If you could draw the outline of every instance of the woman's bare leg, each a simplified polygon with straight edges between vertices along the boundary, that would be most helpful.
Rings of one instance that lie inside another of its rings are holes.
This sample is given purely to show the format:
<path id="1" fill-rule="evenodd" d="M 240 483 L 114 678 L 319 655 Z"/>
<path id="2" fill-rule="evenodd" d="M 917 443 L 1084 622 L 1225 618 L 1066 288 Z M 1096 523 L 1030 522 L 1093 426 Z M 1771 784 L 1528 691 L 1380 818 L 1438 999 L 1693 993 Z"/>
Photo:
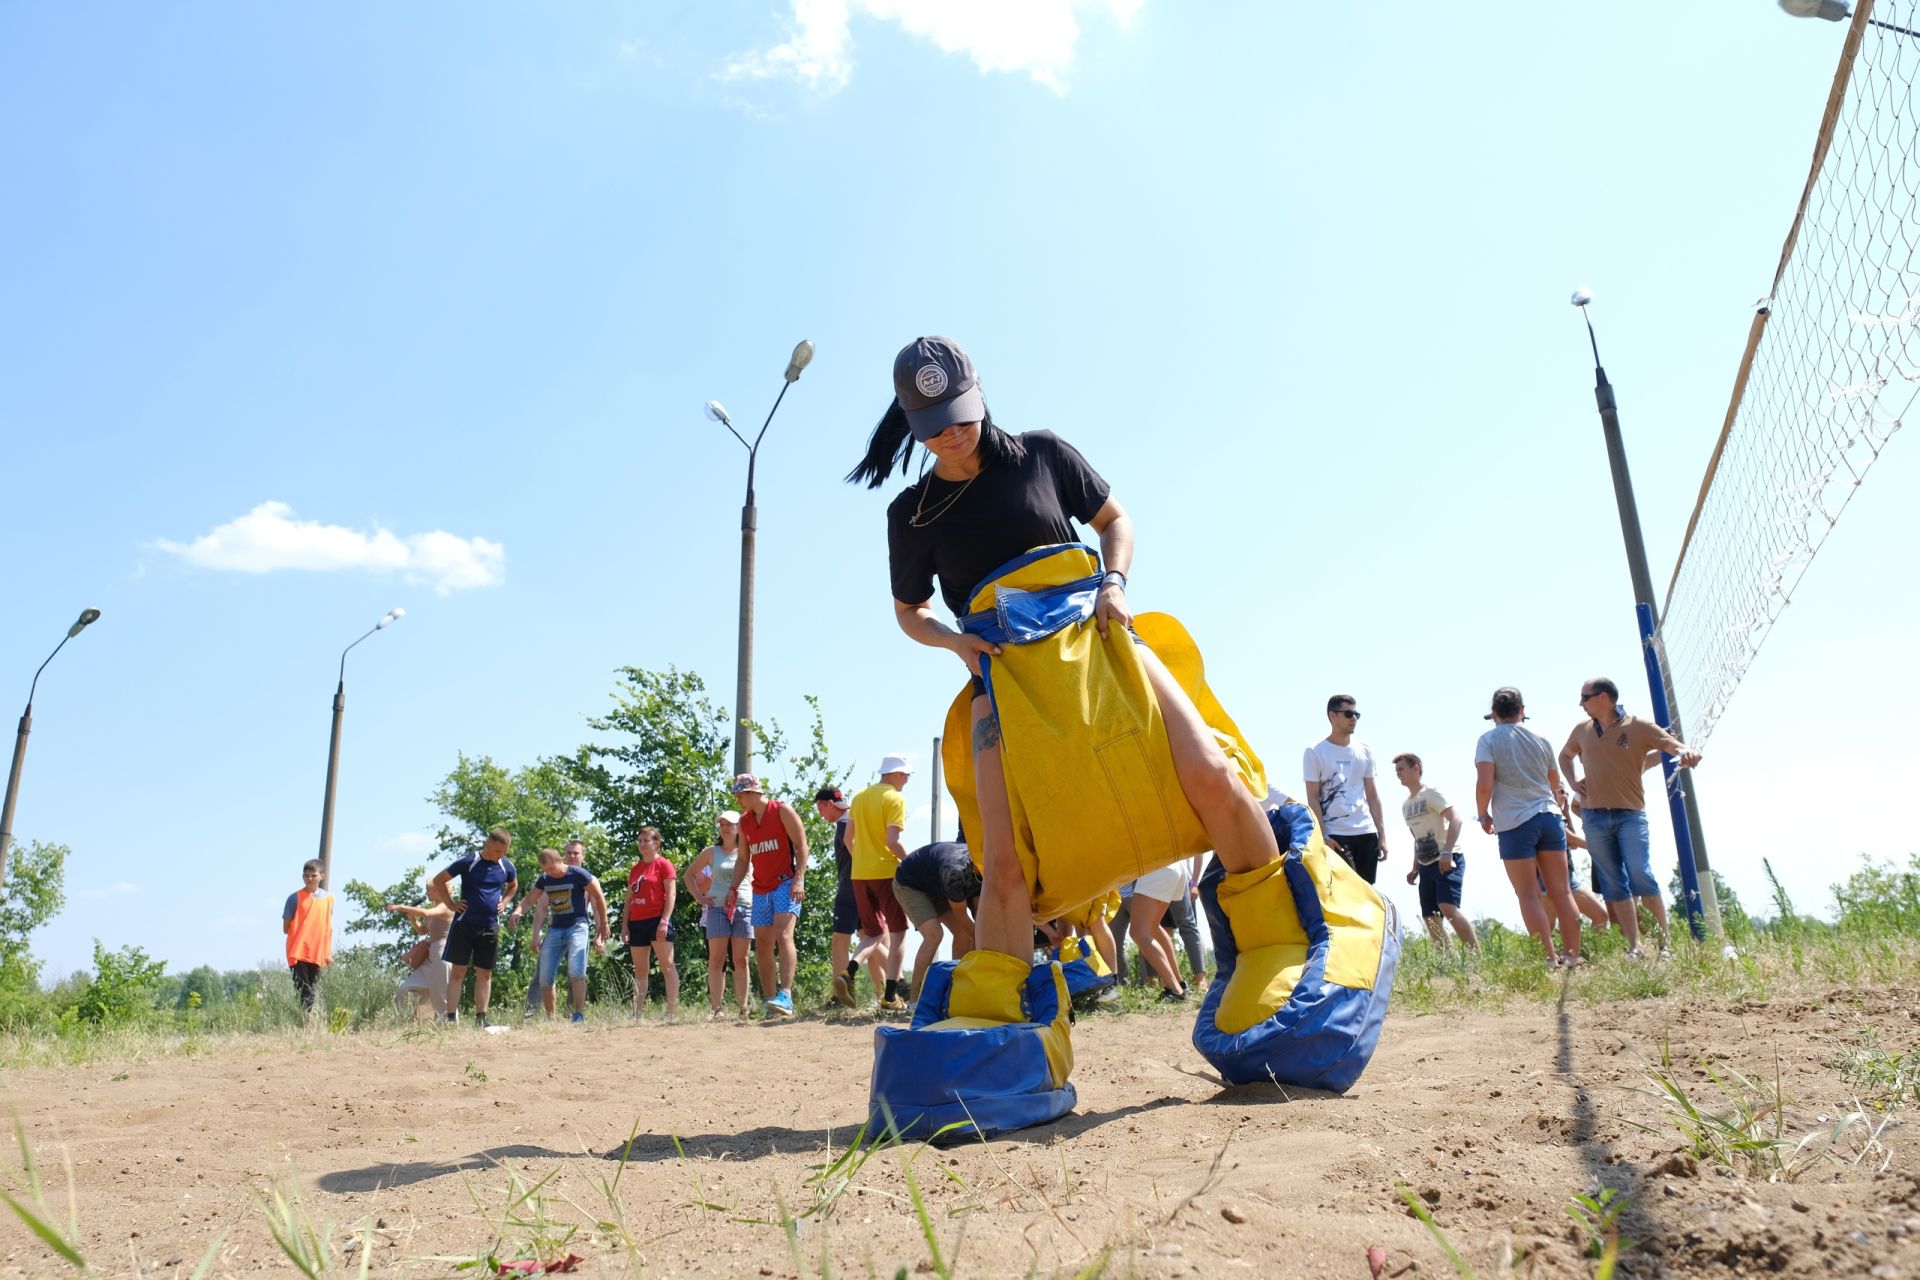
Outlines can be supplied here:
<path id="1" fill-rule="evenodd" d="M 1539 939 L 1548 960 L 1558 959 L 1551 928 L 1539 889 L 1539 863 L 1537 857 L 1501 861 L 1516 895 L 1524 925 L 1529 933 Z"/>
<path id="2" fill-rule="evenodd" d="M 743 1016 L 750 1012 L 748 959 L 749 939 L 732 936 L 729 940 L 731 951 L 736 1004 Z"/>
<path id="3" fill-rule="evenodd" d="M 635 1017 L 640 1016 L 647 1000 L 651 946 L 634 946 L 630 944 L 629 951 L 634 977 L 633 1013 Z"/>
<path id="4" fill-rule="evenodd" d="M 1130 918 L 1130 933 L 1135 944 L 1165 990 L 1176 993 L 1184 989 L 1171 956 L 1163 943 L 1157 923 L 1167 906 L 1165 901 L 1154 899 L 1136 891 L 1134 895 L 1134 909 Z"/>
<path id="5" fill-rule="evenodd" d="M 1566 851 L 1545 850 L 1536 855 L 1540 878 L 1546 883 L 1546 897 L 1558 919 L 1560 928 L 1561 950 L 1569 957 L 1577 958 L 1581 949 L 1581 914 L 1569 888 L 1569 871 Z"/>
<path id="6" fill-rule="evenodd" d="M 1000 730 L 989 699 L 982 694 L 972 700 L 972 718 L 976 792 L 981 819 L 982 885 L 977 912 L 976 947 L 1030 961 L 1033 953 L 1032 896 L 1015 851 L 1009 800 L 1003 771 Z"/>
<path id="7" fill-rule="evenodd" d="M 1264 810 L 1241 780 L 1188 696 L 1153 652 L 1143 645 L 1135 647 L 1144 664 L 1168 733 L 1176 774 L 1184 795 L 1205 828 L 1225 869 L 1231 873 L 1253 870 L 1279 858 L 1278 846 Z"/>
<path id="8" fill-rule="evenodd" d="M 722 937 L 710 937 L 708 945 L 707 987 L 711 1011 L 718 1013 L 722 1009 L 725 987 L 725 965 L 729 939 Z"/>

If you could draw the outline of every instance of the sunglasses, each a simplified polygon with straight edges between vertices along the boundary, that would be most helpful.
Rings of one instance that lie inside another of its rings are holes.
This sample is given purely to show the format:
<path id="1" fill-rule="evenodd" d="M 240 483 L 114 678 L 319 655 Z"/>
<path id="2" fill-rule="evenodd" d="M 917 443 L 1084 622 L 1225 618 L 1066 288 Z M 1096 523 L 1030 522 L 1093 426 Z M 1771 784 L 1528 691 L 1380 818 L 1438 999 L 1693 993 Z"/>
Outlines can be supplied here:
<path id="1" fill-rule="evenodd" d="M 1583 704 L 1594 697 L 1599 696 L 1597 692 L 1583 692 L 1579 698 L 1579 703 Z"/>
<path id="2" fill-rule="evenodd" d="M 1361 713 L 1356 710 L 1344 709 L 1335 713 L 1356 721 L 1361 718 Z"/>

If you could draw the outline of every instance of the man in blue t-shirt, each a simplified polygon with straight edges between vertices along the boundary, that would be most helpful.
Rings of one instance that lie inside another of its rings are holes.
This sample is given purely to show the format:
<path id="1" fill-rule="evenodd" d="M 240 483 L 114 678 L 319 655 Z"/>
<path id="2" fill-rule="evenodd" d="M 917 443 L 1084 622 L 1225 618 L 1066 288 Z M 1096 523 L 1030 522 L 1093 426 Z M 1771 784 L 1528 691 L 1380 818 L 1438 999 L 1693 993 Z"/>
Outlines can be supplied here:
<path id="1" fill-rule="evenodd" d="M 604 953 L 610 939 L 606 902 L 599 882 L 575 857 L 584 858 L 584 847 L 577 840 L 568 844 L 565 856 L 552 849 L 540 850 L 541 871 L 528 898 L 535 904 L 536 933 L 544 916 L 545 932 L 540 942 L 534 989 L 539 991 L 548 1017 L 555 1012 L 554 986 L 562 960 L 568 969 L 573 1023 L 583 1022 L 586 997 L 587 956 L 590 939 L 593 947 Z M 525 905 L 513 911 L 508 927 L 517 923 Z"/>
<path id="2" fill-rule="evenodd" d="M 507 829 L 492 828 L 480 852 L 462 857 L 435 875 L 428 887 L 428 900 L 449 906 L 456 914 L 449 930 L 444 956 L 448 964 L 448 1021 L 455 1021 L 467 967 L 474 968 L 474 1009 L 479 1025 L 486 1026 L 492 974 L 497 957 L 499 916 L 518 891 L 517 872 L 507 856 L 513 839 Z M 454 900 L 448 884 L 457 877 L 462 885 L 460 900 Z"/>

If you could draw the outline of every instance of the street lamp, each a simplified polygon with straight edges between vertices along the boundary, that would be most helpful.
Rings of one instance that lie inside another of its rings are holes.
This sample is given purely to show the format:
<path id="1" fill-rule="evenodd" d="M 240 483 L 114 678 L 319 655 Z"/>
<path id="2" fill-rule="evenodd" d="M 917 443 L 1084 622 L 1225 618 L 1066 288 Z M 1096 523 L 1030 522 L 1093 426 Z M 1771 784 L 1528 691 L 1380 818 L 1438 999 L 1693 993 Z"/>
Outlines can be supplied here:
<path id="1" fill-rule="evenodd" d="M 404 609 L 396 607 L 383 616 L 373 627 L 346 647 L 341 654 L 338 683 L 334 700 L 330 743 L 318 860 L 322 863 L 321 886 L 330 889 L 331 849 L 341 735 L 344 707 L 344 668 L 347 654 L 360 643 L 377 632 L 385 629 L 406 615 Z"/>
<path id="2" fill-rule="evenodd" d="M 1595 363 L 1595 397 L 1602 424 L 1636 606 L 1636 618 L 1649 685 L 1653 718 L 1664 728 L 1678 724 L 1678 712 L 1668 699 L 1664 654 L 1656 636 L 1657 621 L 1652 582 L 1617 413 L 1614 392 L 1600 359 L 1589 308 L 1593 295 L 1589 288 L 1577 288 L 1569 299 L 1584 319 Z M 1696 938 L 1704 938 L 1703 915 L 1718 929 L 1718 912 L 1690 770 L 1678 770 L 1672 757 L 1663 754 L 1662 760 L 1690 928 Z"/>
<path id="3" fill-rule="evenodd" d="M 1791 16 L 1807 18 L 1816 18 L 1836 22 L 1846 20 L 1853 16 L 1851 5 L 1844 0 L 1778 0 L 1779 7 Z M 1919 32 L 1869 17 L 1865 19 L 1869 24 L 1909 36 L 1920 36 Z"/>
<path id="4" fill-rule="evenodd" d="M 16 741 L 5 791 L 4 805 L 0 807 L 0 895 L 4 894 L 5 877 L 8 852 L 10 848 L 20 780 L 28 738 L 31 731 L 33 700 L 40 675 L 68 641 L 78 635 L 102 615 L 96 607 L 83 610 L 61 641 L 35 672 L 26 706 L 18 725 Z"/>
<path id="5" fill-rule="evenodd" d="M 749 723 L 752 713 L 752 654 L 754 607 L 754 559 L 757 516 L 754 483 L 757 450 L 785 394 L 814 357 L 814 344 L 807 339 L 796 345 L 783 376 L 784 384 L 759 432 L 751 443 L 734 427 L 729 414 L 718 401 L 708 401 L 703 409 L 707 417 L 722 424 L 748 450 L 749 462 L 741 525 L 742 538 L 737 658 L 733 771 L 736 775 L 747 771 L 751 753 Z"/>

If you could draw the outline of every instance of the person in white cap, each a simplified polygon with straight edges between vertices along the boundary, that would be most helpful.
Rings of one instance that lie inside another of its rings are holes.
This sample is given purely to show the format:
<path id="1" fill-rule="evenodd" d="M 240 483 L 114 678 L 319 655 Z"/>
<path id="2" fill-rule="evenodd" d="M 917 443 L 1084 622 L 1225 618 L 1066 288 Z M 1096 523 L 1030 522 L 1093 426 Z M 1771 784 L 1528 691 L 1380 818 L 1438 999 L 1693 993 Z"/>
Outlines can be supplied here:
<path id="1" fill-rule="evenodd" d="M 850 814 L 849 843 L 853 851 L 853 886 L 863 936 L 874 940 L 870 963 L 877 962 L 884 969 L 884 988 L 879 1007 L 890 1012 L 906 1008 L 902 979 L 908 919 L 894 891 L 894 875 L 907 854 L 902 838 L 906 817 L 906 802 L 901 790 L 909 780 L 913 768 L 904 756 L 890 753 L 881 760 L 878 781 L 854 796 Z"/>

